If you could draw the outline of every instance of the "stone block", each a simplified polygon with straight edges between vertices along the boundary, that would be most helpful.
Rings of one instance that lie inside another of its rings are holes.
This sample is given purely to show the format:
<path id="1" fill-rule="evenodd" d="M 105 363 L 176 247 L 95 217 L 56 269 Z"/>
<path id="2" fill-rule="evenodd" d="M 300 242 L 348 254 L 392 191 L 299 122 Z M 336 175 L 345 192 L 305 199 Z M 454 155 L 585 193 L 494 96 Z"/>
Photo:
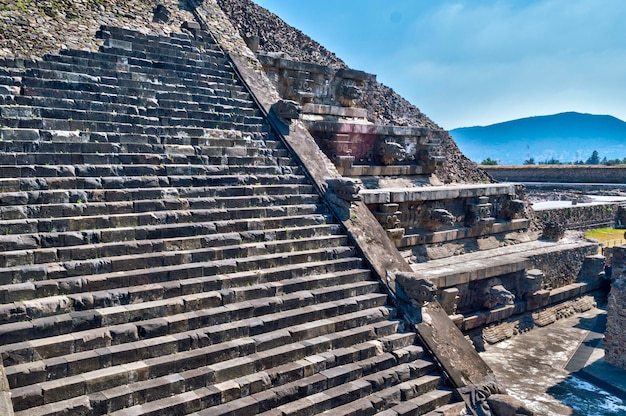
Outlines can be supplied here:
<path id="1" fill-rule="evenodd" d="M 548 305 L 550 298 L 550 291 L 546 290 L 540 290 L 526 296 L 527 306 L 527 310 L 531 311 L 542 308 Z"/>
<path id="2" fill-rule="evenodd" d="M 28 282 L 26 283 L 19 283 L 0 287 L 0 297 L 1 303 L 8 303 L 17 301 L 21 301 L 25 299 L 33 299 L 36 294 L 36 289 L 33 283 Z"/>
<path id="3" fill-rule="evenodd" d="M 51 297 L 43 298 L 23 302 L 23 304 L 26 309 L 28 315 L 32 318 L 37 318 L 70 312 L 72 303 L 68 297 L 64 296 L 55 296 Z"/>
<path id="4" fill-rule="evenodd" d="M 32 385 L 20 388 L 11 390 L 11 399 L 13 402 L 13 410 L 17 412 L 33 407 L 44 405 L 44 391 L 40 385 Z"/>
<path id="5" fill-rule="evenodd" d="M 65 400 L 85 394 L 85 380 L 83 376 L 73 376 L 51 381 L 41 384 L 42 387 L 44 403 L 50 403 Z"/>

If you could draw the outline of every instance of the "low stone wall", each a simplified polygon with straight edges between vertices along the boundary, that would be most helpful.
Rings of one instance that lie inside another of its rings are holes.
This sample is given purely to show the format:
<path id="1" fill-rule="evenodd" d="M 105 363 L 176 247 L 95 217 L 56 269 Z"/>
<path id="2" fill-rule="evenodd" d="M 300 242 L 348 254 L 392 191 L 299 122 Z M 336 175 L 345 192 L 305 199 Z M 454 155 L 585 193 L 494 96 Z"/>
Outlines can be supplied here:
<path id="1" fill-rule="evenodd" d="M 569 250 L 564 250 L 544 253 L 537 255 L 530 256 L 530 261 L 533 268 L 541 270 L 544 274 L 544 279 L 543 283 L 544 289 L 552 289 L 561 288 L 579 281 L 581 277 L 581 272 L 586 257 L 598 254 L 598 244 L 589 244 L 584 246 Z"/>
<path id="2" fill-rule="evenodd" d="M 563 208 L 539 210 L 535 211 L 535 220 L 541 230 L 543 226 L 549 222 L 555 222 L 565 228 L 571 230 L 587 230 L 607 225 L 612 226 L 615 222 L 619 204 L 613 203 L 598 205 L 575 205 Z"/>
<path id="3" fill-rule="evenodd" d="M 518 166 L 485 166 L 481 165 L 482 168 L 497 181 L 506 182 L 554 182 L 577 183 L 626 183 L 626 167 L 622 166 L 573 165 L 540 165 Z"/>

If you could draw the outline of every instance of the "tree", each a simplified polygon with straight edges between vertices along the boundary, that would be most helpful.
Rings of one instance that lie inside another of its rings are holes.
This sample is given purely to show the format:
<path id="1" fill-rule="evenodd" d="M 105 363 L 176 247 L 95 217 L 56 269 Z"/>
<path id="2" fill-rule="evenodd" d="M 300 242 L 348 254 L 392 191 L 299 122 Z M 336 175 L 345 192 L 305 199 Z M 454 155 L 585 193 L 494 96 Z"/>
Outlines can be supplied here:
<path id="1" fill-rule="evenodd" d="M 535 161 L 534 158 L 530 157 L 532 158 L 528 158 L 530 159 L 525 160 L 523 164 L 526 165 L 535 165 Z"/>
<path id="2" fill-rule="evenodd" d="M 560 160 L 556 159 L 553 156 L 551 159 L 547 159 L 542 162 L 539 162 L 539 164 L 547 165 L 551 165 L 556 164 L 556 165 L 561 164 Z"/>
<path id="3" fill-rule="evenodd" d="M 484 165 L 498 165 L 498 162 L 495 160 L 493 160 L 489 157 L 488 157 L 479 164 Z"/>
<path id="4" fill-rule="evenodd" d="M 592 155 L 587 159 L 586 164 L 595 165 L 596 165 L 600 164 L 600 160 L 598 152 L 595 149 L 592 153 Z"/>

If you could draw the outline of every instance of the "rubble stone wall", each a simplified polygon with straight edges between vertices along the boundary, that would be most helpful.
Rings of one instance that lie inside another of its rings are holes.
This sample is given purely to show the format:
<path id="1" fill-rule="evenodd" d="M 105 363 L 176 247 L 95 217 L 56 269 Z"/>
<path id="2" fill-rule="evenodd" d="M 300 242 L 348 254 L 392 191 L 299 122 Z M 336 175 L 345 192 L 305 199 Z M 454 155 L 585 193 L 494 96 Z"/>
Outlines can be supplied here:
<path id="1" fill-rule="evenodd" d="M 619 205 L 614 203 L 608 203 L 600 205 L 574 206 L 564 208 L 535 211 L 535 219 L 539 224 L 539 228 L 543 229 L 543 226 L 549 222 L 555 222 L 567 229 L 586 230 L 596 228 L 599 226 L 611 226 L 615 223 Z"/>
<path id="2" fill-rule="evenodd" d="M 608 299 L 607 312 L 607 327 L 604 340 L 605 358 L 607 362 L 621 368 L 626 369 L 626 277 L 622 272 L 619 276 L 614 274 L 615 279 L 612 284 Z M 626 260 L 626 246 L 620 246 L 613 249 L 613 264 L 614 270 L 623 270 Z"/>
<path id="3" fill-rule="evenodd" d="M 584 261 L 586 257 L 597 254 L 597 245 L 588 245 L 575 250 L 567 250 L 544 253 L 540 255 L 531 256 L 530 261 L 533 268 L 541 270 L 544 274 L 543 289 L 554 289 L 563 287 L 576 282 L 579 278 Z"/>
<path id="4" fill-rule="evenodd" d="M 180 31 L 181 24 L 185 21 L 194 20 L 192 9 L 186 1 L 172 0 L 153 0 L 137 1 L 115 0 L 49 0 L 45 1 L 23 0 L 21 1 L 2 1 L 0 9 L 0 56 L 12 56 L 26 58 L 40 58 L 46 53 L 55 53 L 64 49 L 82 49 L 97 50 L 102 41 L 96 38 L 95 34 L 101 25 L 112 25 L 147 33 L 167 34 Z M 166 22 L 162 20 L 155 21 L 155 11 L 159 5 L 167 9 L 168 18 Z"/>

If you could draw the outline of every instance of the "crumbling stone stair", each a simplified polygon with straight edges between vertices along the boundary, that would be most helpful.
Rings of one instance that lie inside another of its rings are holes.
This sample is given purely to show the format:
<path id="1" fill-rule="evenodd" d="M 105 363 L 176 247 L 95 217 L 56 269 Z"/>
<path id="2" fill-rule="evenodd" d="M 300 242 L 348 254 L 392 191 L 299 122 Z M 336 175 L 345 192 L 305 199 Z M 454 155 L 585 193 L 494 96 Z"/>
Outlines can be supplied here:
<path id="1" fill-rule="evenodd" d="M 106 26 L 99 34 L 105 40 L 100 52 L 68 50 L 36 61 L 5 59 L 0 68 L 0 348 L 17 415 L 134 415 L 193 414 L 204 415 L 265 414 L 269 415 L 354 414 L 422 414 L 451 405 L 453 392 L 443 384 L 441 373 L 400 319 L 305 175 L 270 128 L 223 54 L 205 32 L 152 36 Z"/>

